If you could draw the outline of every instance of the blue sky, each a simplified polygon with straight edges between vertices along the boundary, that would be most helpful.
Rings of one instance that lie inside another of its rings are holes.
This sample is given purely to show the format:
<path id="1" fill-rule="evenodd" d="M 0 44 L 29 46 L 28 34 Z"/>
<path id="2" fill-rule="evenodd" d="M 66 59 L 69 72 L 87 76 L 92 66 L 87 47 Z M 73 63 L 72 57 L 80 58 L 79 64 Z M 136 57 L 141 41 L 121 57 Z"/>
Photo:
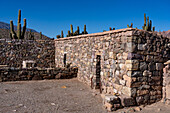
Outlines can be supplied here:
<path id="1" fill-rule="evenodd" d="M 143 20 L 143 16 L 145 12 L 147 16 L 149 16 L 153 23 L 153 26 L 155 26 L 157 31 L 161 30 L 162 31 L 170 30 L 170 0 L 44 0 L 46 1 L 40 0 L 0 0 L 0 21 L 9 23 L 12 19 L 17 26 L 17 20 L 18 10 L 21 9 L 22 17 L 27 19 L 27 27 L 32 28 L 52 38 L 61 33 L 61 30 L 63 30 L 66 37 L 67 32 L 70 28 L 70 24 L 73 24 L 74 32 L 79 25 L 82 32 L 84 24 L 88 25 L 87 26 L 87 31 L 90 33 L 102 32 L 104 30 L 109 30 L 109 27 L 113 27 L 117 29 L 126 28 L 128 23 L 129 24 L 133 23 L 135 28 L 137 27 L 142 30 Z"/>

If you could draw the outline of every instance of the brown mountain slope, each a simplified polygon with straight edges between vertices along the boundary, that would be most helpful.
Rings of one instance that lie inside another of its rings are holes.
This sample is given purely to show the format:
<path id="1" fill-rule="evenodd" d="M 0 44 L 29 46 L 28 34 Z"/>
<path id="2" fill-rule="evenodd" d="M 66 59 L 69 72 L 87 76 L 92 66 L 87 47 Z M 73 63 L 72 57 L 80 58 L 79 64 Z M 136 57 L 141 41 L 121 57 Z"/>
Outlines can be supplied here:
<path id="1" fill-rule="evenodd" d="M 6 29 L 0 29 L 0 39 L 4 38 L 2 39 L 6 38 L 4 39 L 10 39 L 10 35 L 8 34 L 10 34 L 10 30 Z M 34 36 L 35 41 L 36 40 L 40 39 L 40 36 L 38 32 L 33 32 Z M 52 40 L 52 39 L 44 35 L 42 35 L 42 39 L 45 40 Z M 29 33 L 28 30 L 25 34 L 25 39 L 29 39 Z"/>

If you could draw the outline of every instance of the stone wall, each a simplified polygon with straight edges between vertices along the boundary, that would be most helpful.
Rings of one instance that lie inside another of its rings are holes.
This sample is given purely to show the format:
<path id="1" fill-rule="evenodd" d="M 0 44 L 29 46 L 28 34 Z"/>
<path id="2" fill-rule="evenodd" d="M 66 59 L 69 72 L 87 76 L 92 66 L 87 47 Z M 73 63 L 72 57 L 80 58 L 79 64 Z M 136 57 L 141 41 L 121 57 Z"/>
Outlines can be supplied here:
<path id="1" fill-rule="evenodd" d="M 23 61 L 30 60 L 35 61 L 37 65 L 37 67 L 41 67 L 45 68 L 50 67 L 54 67 L 55 65 L 55 52 L 54 41 L 52 40 L 16 40 L 0 39 L 0 65 L 6 65 L 9 67 L 17 67 L 21 68 L 22 66 Z"/>
<path id="2" fill-rule="evenodd" d="M 70 68 L 23 68 L 25 69 L 21 68 L 8 67 L 4 67 L 2 68 L 1 66 L 0 71 L 0 82 L 11 81 L 16 81 L 31 80 L 35 80 L 52 79 L 63 79 L 72 78 L 77 76 L 77 68 L 72 67 Z"/>
<path id="3" fill-rule="evenodd" d="M 162 92 L 163 90 L 163 95 L 162 102 L 164 102 L 168 104 L 170 104 L 170 59 L 169 61 L 165 63 L 165 66 L 163 70 L 163 87 Z"/>
<path id="4" fill-rule="evenodd" d="M 164 62 L 165 62 L 170 58 L 170 54 L 169 52 L 170 48 L 168 47 L 169 39 L 156 34 L 157 33 L 142 31 L 144 30 L 135 30 L 132 35 L 133 35 L 133 41 L 134 49 L 131 54 L 131 58 L 135 63 L 135 60 L 137 64 L 137 68 L 129 72 L 133 74 L 131 74 L 131 80 L 129 81 L 131 85 L 131 91 L 134 93 L 131 96 L 136 98 L 136 101 L 138 105 L 142 104 L 146 104 L 153 103 L 157 101 L 161 100 L 162 96 L 163 72 Z"/>
<path id="5" fill-rule="evenodd" d="M 96 75 L 96 71 L 97 55 L 101 55 L 101 61 L 100 66 L 101 68 L 100 73 L 101 79 L 100 77 L 101 87 L 102 93 L 107 94 L 121 95 L 120 98 L 122 98 L 122 102 L 126 103 L 126 105 L 136 105 L 152 103 L 157 101 L 161 99 L 162 95 L 162 75 L 163 63 L 168 60 L 169 56 L 169 49 L 167 46 L 170 40 L 155 33 L 131 28 L 126 28 L 128 29 L 123 29 L 110 31 L 99 33 L 78 36 L 58 39 L 55 40 L 55 45 L 56 49 L 55 58 L 56 66 L 60 67 L 64 66 L 64 56 L 66 55 L 66 64 L 73 63 L 70 65 L 78 67 L 78 79 L 90 85 L 95 87 L 98 83 Z"/>

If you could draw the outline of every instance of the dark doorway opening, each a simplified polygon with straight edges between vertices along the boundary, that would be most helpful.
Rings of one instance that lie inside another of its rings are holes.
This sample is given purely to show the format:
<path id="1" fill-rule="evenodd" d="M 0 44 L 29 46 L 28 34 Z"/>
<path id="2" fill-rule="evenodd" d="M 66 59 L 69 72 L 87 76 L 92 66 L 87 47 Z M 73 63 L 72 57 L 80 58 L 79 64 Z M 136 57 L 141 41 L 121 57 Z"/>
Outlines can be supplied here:
<path id="1" fill-rule="evenodd" d="M 63 58 L 64 67 L 66 67 L 66 54 L 64 54 L 64 60 Z"/>
<path id="2" fill-rule="evenodd" d="M 97 55 L 96 60 L 96 89 L 100 89 L 100 93 L 101 91 L 101 78 L 100 74 L 101 70 L 101 55 Z"/>

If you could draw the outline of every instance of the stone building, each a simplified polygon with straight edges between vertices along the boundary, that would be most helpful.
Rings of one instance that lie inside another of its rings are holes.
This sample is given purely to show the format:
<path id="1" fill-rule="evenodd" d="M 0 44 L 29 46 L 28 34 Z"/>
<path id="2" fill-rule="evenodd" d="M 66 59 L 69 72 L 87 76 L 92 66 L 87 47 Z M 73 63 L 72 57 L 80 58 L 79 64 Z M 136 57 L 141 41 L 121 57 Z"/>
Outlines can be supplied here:
<path id="1" fill-rule="evenodd" d="M 67 64 L 78 67 L 78 79 L 83 82 L 96 89 L 100 89 L 101 93 L 108 94 L 117 95 L 121 97 L 123 104 L 127 104 L 123 106 L 125 106 L 146 104 L 153 103 L 162 99 L 162 87 L 163 63 L 167 61 L 170 57 L 168 45 L 169 39 L 161 36 L 154 32 L 150 32 L 142 30 L 131 28 L 127 28 L 125 29 L 115 30 L 98 33 L 76 36 L 65 38 L 55 39 L 55 59 L 56 67 L 62 67 Z"/>

